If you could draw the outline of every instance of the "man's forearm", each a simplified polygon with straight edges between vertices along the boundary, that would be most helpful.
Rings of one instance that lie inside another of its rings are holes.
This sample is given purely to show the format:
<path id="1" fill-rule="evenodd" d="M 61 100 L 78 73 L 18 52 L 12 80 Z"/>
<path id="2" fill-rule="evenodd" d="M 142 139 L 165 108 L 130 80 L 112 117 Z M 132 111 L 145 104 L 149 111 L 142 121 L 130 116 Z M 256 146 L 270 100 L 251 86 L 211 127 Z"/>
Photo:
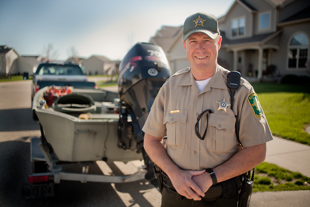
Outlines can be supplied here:
<path id="1" fill-rule="evenodd" d="M 168 155 L 165 148 L 161 143 L 162 138 L 154 137 L 148 134 L 145 134 L 144 142 L 144 146 L 145 150 L 153 162 L 157 165 L 167 174 L 171 181 L 174 187 L 178 193 L 188 198 L 188 199 L 201 200 L 201 197 L 204 197 L 204 193 L 192 179 L 192 177 L 203 174 L 205 171 L 185 171 L 180 169 L 171 159 Z"/>
<path id="2" fill-rule="evenodd" d="M 147 153 L 153 162 L 159 167 L 167 173 L 165 174 L 170 174 L 171 171 L 174 171 L 178 169 L 178 168 L 170 158 L 167 153 L 165 148 L 160 141 L 161 141 L 161 138 L 150 136 L 152 135 L 146 134 L 145 133 L 144 144 L 144 148 Z"/>
<path id="3" fill-rule="evenodd" d="M 266 152 L 266 144 L 262 144 L 260 145 L 254 146 L 242 149 L 226 162 L 214 168 L 213 169 L 217 179 L 217 183 L 227 180 L 245 173 L 263 161 L 264 161 Z M 205 192 L 209 189 L 211 183 L 212 183 L 210 175 L 207 172 L 203 174 L 193 177 L 194 182 Z"/>
<path id="4" fill-rule="evenodd" d="M 266 150 L 266 144 L 260 144 L 262 145 L 258 145 L 250 147 L 245 148 L 241 150 L 237 153 L 230 159 L 226 162 L 221 165 L 218 166 L 213 169 L 216 175 L 218 183 L 237 176 L 242 174 L 248 171 L 253 168 L 257 165 L 265 160 Z"/>

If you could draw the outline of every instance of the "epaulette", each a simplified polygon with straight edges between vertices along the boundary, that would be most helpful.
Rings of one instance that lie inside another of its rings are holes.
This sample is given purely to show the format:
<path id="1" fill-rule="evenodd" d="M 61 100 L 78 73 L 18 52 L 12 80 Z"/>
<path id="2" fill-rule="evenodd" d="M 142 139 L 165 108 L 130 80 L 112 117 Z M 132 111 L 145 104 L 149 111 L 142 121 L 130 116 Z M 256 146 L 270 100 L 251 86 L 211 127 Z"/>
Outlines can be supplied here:
<path id="1" fill-rule="evenodd" d="M 179 75 L 186 73 L 190 71 L 190 67 L 184 69 L 182 69 L 173 74 L 171 77 Z"/>

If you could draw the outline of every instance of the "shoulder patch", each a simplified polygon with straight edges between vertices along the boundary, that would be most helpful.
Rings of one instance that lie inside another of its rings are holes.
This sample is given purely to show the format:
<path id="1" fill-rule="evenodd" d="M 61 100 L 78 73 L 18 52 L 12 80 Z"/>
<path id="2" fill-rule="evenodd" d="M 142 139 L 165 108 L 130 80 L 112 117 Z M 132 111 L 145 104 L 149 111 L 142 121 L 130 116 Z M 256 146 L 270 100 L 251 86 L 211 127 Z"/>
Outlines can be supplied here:
<path id="1" fill-rule="evenodd" d="M 262 112 L 260 102 L 259 102 L 257 94 L 255 92 L 251 92 L 253 93 L 250 93 L 247 99 L 248 99 L 248 101 L 252 108 L 254 114 L 256 118 L 261 118 L 262 116 Z"/>

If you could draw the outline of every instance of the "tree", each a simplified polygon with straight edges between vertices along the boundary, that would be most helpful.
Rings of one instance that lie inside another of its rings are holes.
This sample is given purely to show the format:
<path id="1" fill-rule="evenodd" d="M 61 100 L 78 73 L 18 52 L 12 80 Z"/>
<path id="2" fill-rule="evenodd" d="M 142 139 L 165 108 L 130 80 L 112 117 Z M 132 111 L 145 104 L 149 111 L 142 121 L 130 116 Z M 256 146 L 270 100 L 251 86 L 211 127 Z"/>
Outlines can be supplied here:
<path id="1" fill-rule="evenodd" d="M 58 54 L 57 50 L 55 50 L 52 44 L 48 44 L 48 45 L 43 47 L 42 53 L 42 57 L 46 58 L 46 61 L 56 60 L 58 56 Z"/>
<path id="2" fill-rule="evenodd" d="M 74 46 L 70 48 L 68 53 L 70 61 L 73 63 L 80 64 L 81 62 L 80 58 L 78 56 L 78 52 Z"/>

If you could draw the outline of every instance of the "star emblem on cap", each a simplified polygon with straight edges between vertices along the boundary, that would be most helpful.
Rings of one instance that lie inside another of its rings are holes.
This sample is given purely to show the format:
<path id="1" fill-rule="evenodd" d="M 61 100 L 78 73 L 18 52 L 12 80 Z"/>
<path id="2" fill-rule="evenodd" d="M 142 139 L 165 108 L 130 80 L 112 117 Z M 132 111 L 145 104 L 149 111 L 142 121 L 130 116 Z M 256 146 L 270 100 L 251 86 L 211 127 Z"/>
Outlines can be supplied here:
<path id="1" fill-rule="evenodd" d="M 207 20 L 202 19 L 199 14 L 199 17 L 195 20 L 192 21 L 195 23 L 195 27 L 198 27 L 196 26 L 201 25 L 203 27 L 204 27 L 203 23 L 205 23 L 203 22 Z"/>
<path id="2" fill-rule="evenodd" d="M 223 111 L 228 112 L 226 111 L 228 106 L 230 106 L 232 105 L 225 102 L 225 98 L 224 97 L 223 101 L 220 101 L 216 103 L 220 105 L 219 106 L 217 110 L 225 110 Z"/>

